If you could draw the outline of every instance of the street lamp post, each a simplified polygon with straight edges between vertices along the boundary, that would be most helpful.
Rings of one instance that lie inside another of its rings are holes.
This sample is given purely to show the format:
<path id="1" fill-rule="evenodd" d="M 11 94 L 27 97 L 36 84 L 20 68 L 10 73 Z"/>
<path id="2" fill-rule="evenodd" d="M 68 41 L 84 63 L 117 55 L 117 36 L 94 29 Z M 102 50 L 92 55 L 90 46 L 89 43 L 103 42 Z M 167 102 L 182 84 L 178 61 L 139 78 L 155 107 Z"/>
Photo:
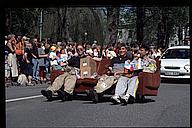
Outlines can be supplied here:
<path id="1" fill-rule="evenodd" d="M 40 42 L 42 39 L 42 33 L 43 21 L 43 9 L 41 9 L 40 16 L 40 27 L 39 25 L 40 29 L 40 34 L 39 32 L 40 38 Z"/>
<path id="2" fill-rule="evenodd" d="M 85 37 L 85 42 L 87 42 L 87 37 L 88 33 L 86 32 L 84 33 Z"/>

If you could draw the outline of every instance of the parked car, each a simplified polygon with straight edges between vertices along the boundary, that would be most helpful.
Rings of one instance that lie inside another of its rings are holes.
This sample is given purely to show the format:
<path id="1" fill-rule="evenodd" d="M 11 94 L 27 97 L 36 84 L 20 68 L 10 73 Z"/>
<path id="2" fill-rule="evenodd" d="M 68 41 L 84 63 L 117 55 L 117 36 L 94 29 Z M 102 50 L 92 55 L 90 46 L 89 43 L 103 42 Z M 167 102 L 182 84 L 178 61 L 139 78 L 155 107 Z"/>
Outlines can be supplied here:
<path id="1" fill-rule="evenodd" d="M 161 78 L 165 79 L 174 78 L 179 79 L 183 78 L 186 79 L 190 78 L 190 46 L 172 46 L 174 47 L 170 47 L 166 50 L 165 51 L 160 58 L 161 62 L 161 70 L 160 68 L 161 74 Z"/>

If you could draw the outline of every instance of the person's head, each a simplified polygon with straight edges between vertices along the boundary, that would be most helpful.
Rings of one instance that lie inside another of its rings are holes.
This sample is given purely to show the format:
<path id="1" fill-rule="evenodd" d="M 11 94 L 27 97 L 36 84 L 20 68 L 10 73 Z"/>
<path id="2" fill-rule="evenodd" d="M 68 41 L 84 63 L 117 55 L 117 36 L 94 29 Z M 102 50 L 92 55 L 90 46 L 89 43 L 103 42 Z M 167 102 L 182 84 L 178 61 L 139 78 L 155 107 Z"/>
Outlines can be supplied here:
<path id="1" fill-rule="evenodd" d="M 99 52 L 97 48 L 98 47 L 95 47 L 91 50 L 93 50 L 93 56 L 98 57 Z"/>
<path id="2" fill-rule="evenodd" d="M 84 55 L 84 49 L 82 44 L 77 44 L 76 46 L 76 50 L 78 54 L 79 57 L 80 55 L 80 57 Z"/>
<path id="3" fill-rule="evenodd" d="M 12 34 L 10 36 L 10 41 L 12 44 L 16 44 L 16 41 L 15 36 L 16 35 Z"/>
<path id="4" fill-rule="evenodd" d="M 50 51 L 52 52 L 56 52 L 56 48 L 57 50 L 56 45 L 55 47 L 54 45 L 50 47 Z"/>
<path id="5" fill-rule="evenodd" d="M 37 38 L 33 38 L 32 42 L 33 40 L 33 45 L 37 46 L 38 45 L 38 41 Z"/>
<path id="6" fill-rule="evenodd" d="M 33 48 L 32 42 L 29 42 L 28 44 L 28 48 L 31 49 Z"/>
<path id="7" fill-rule="evenodd" d="M 118 46 L 120 46 L 119 53 L 120 56 L 126 56 L 127 54 L 127 48 L 125 43 L 122 43 Z"/>
<path id="8" fill-rule="evenodd" d="M 61 49 L 61 54 L 65 54 L 65 50 L 63 49 Z"/>
<path id="9" fill-rule="evenodd" d="M 139 50 L 135 49 L 133 52 L 133 56 L 136 60 L 137 59 L 140 57 L 140 53 Z"/>
<path id="10" fill-rule="evenodd" d="M 40 48 L 42 47 L 42 44 L 40 43 L 37 44 L 39 49 Z"/>
<path id="11" fill-rule="evenodd" d="M 143 57 L 149 54 L 150 50 L 150 48 L 148 44 L 142 44 L 140 47 L 139 52 L 141 57 Z"/>
<path id="12" fill-rule="evenodd" d="M 22 37 L 23 36 L 19 35 L 17 37 L 17 41 L 21 41 Z"/>

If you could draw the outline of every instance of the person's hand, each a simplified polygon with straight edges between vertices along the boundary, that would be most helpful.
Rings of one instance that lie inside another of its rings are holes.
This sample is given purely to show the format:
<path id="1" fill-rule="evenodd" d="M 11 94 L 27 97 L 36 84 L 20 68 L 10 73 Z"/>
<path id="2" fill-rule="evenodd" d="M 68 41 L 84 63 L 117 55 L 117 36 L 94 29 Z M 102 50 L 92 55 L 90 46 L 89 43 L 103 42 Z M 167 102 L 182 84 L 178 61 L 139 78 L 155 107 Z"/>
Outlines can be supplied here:
<path id="1" fill-rule="evenodd" d="M 118 72 L 114 72 L 114 76 L 116 77 L 120 74 Z"/>
<path id="2" fill-rule="evenodd" d="M 131 60 L 127 60 L 127 61 L 130 65 Z"/>
<path id="3" fill-rule="evenodd" d="M 28 63 L 30 63 L 30 61 L 28 60 L 25 61 Z"/>

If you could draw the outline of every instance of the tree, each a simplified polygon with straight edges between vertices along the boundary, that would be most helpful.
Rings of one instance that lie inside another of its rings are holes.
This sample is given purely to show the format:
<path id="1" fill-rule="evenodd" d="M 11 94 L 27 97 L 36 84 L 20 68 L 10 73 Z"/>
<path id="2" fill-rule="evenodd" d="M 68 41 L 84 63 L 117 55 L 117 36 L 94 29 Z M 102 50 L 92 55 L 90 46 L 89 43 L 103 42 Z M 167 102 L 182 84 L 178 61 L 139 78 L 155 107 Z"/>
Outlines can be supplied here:
<path id="1" fill-rule="evenodd" d="M 144 20 L 144 14 L 145 16 L 144 8 L 142 7 L 137 7 L 137 23 L 136 21 L 137 25 L 137 37 L 138 45 L 140 45 L 143 41 L 143 32 L 144 22 L 143 24 Z"/>
<path id="2" fill-rule="evenodd" d="M 36 24 L 37 26 L 38 20 L 39 10 L 35 8 L 6 8 L 5 10 L 6 24 L 5 22 L 6 30 L 6 34 L 12 33 L 19 34 L 30 34 L 34 33 L 35 29 Z"/>
<path id="3" fill-rule="evenodd" d="M 117 39 L 118 30 L 118 26 L 119 14 L 120 7 L 107 7 L 107 24 L 108 28 L 107 35 L 107 43 L 116 43 Z"/>

